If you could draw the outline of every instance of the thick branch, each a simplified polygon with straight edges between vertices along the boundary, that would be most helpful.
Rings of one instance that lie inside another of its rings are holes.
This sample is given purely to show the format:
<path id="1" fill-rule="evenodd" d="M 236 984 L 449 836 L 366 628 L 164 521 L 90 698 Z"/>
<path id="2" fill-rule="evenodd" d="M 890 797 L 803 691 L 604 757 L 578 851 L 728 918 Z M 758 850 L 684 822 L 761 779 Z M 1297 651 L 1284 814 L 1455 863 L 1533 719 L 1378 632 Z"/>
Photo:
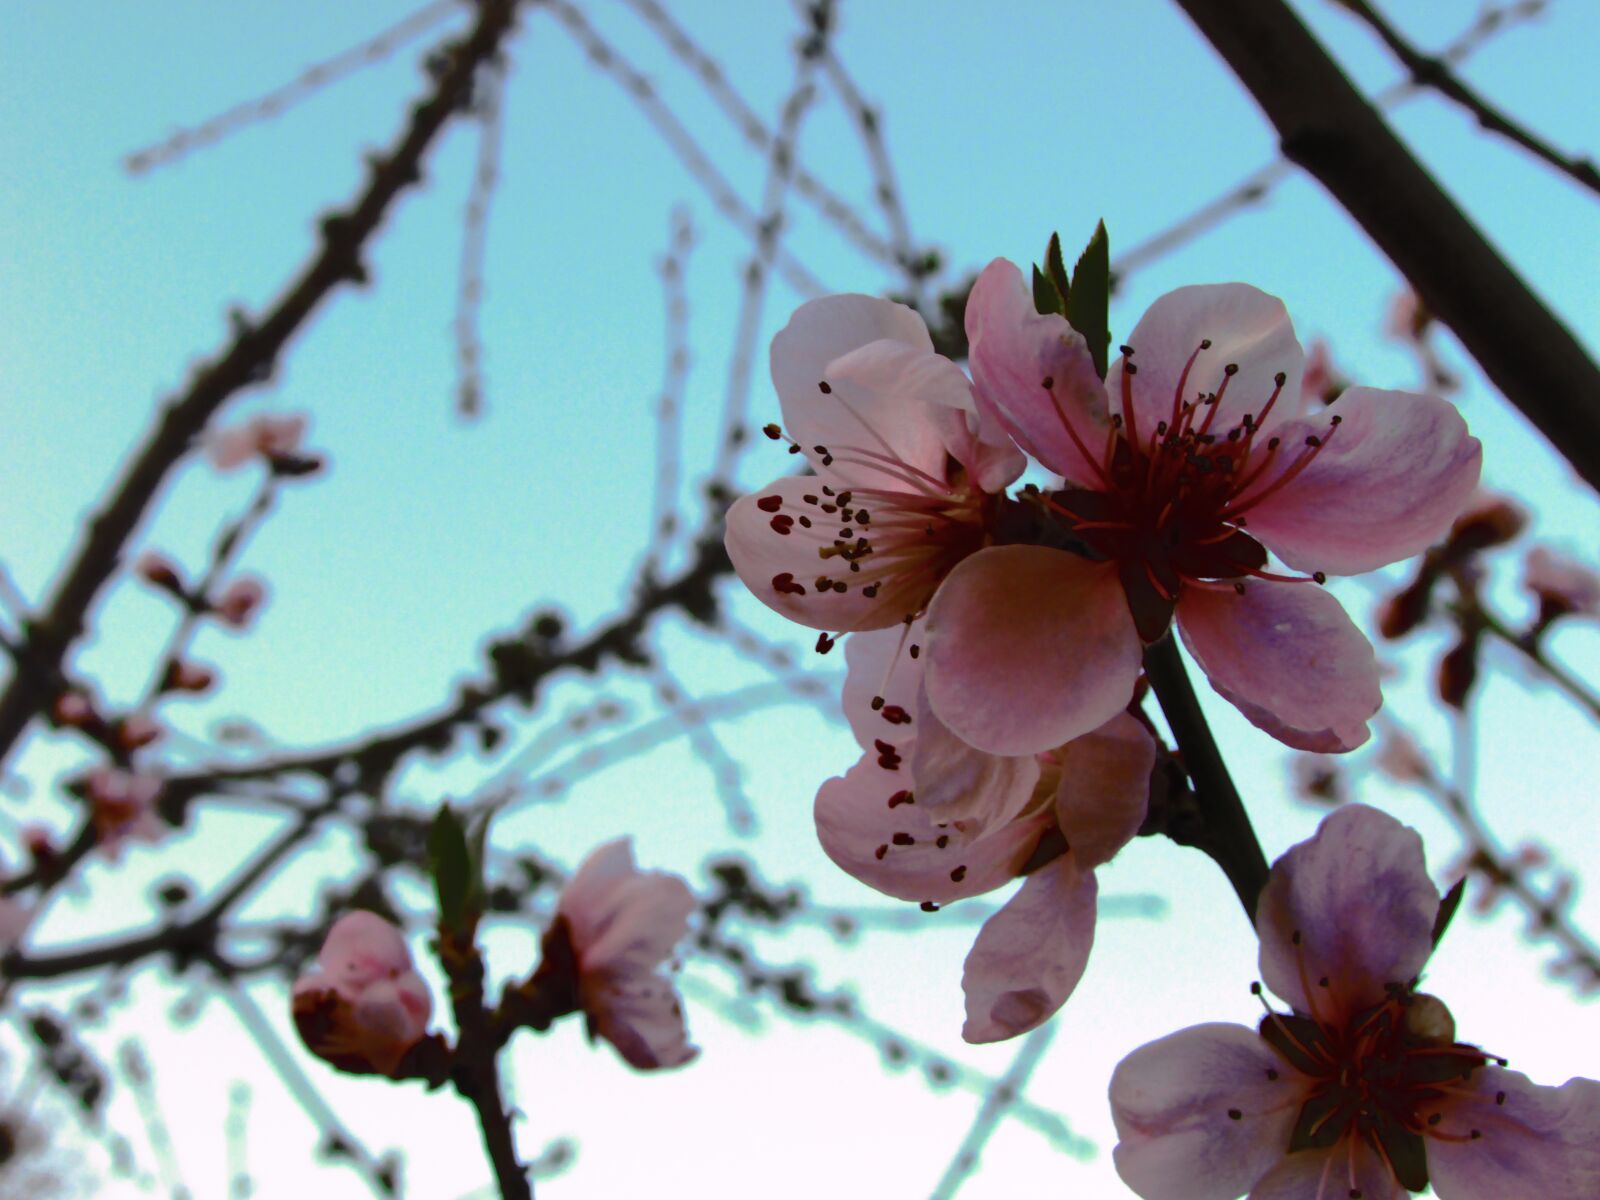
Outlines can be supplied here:
<path id="1" fill-rule="evenodd" d="M 1408 279 L 1424 304 L 1453 330 L 1490 379 L 1596 489 L 1600 489 L 1600 370 L 1561 321 L 1543 304 L 1407 150 L 1282 0 L 1177 0 L 1255 98 L 1278 131 L 1285 156 L 1318 178 Z"/>
<path id="2" fill-rule="evenodd" d="M 91 520 L 45 611 L 30 624 L 23 649 L 30 668 L 16 670 L 0 698 L 0 764 L 4 761 L 33 716 L 54 697 L 43 681 L 58 678 L 62 660 L 84 629 L 89 609 L 117 568 L 123 548 L 154 501 L 166 479 L 217 410 L 237 393 L 271 378 L 282 350 L 338 285 L 364 281 L 363 249 L 400 193 L 419 180 L 422 157 L 450 118 L 464 111 L 479 67 L 494 56 L 511 28 L 517 0 L 481 0 L 477 26 L 446 57 L 431 93 L 413 107 L 407 127 L 393 151 L 372 161 L 368 184 L 354 204 L 323 219 L 320 247 L 260 323 L 241 323 L 226 349 L 198 368 L 186 390 L 169 401 L 99 512 Z"/>

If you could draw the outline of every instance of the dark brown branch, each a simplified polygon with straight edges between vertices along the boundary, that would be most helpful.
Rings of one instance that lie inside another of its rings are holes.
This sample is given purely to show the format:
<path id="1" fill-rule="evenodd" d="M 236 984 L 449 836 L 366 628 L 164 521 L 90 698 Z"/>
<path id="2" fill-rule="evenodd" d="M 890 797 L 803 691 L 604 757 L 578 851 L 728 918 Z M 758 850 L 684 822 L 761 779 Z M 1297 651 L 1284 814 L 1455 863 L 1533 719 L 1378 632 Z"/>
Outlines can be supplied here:
<path id="1" fill-rule="evenodd" d="M 1244 6 L 1233 0 L 1177 0 L 1258 102 L 1278 131 L 1284 155 L 1319 179 L 1407 278 L 1424 304 L 1452 329 L 1489 378 L 1595 488 L 1600 489 L 1600 370 L 1571 333 L 1529 288 L 1409 152 L 1282 0 L 1261 0 Z"/>
<path id="2" fill-rule="evenodd" d="M 1380 13 L 1364 0 L 1336 0 L 1339 4 L 1365 22 L 1378 36 L 1407 70 L 1416 85 L 1433 90 L 1466 110 L 1482 128 L 1507 139 L 1593 192 L 1600 194 L 1600 174 L 1592 160 L 1585 156 L 1568 156 L 1543 139 L 1490 104 L 1456 76 L 1443 59 L 1419 51 Z"/>
<path id="3" fill-rule="evenodd" d="M 363 250 L 399 194 L 419 180 L 422 159 L 439 132 L 469 102 L 478 68 L 492 58 L 512 28 L 517 0 L 482 0 L 474 30 L 447 50 L 430 93 L 413 107 L 405 130 L 392 152 L 372 160 L 367 185 L 352 206 L 323 218 L 319 249 L 260 322 L 240 322 L 227 348 L 198 368 L 185 391 L 169 401 L 99 512 L 91 519 L 44 612 L 29 624 L 24 652 L 31 669 L 16 669 L 0 700 L 0 765 L 32 719 L 54 696 L 40 680 L 58 677 L 63 658 L 84 630 L 89 609 L 118 566 L 123 548 L 146 514 L 169 475 L 214 414 L 236 394 L 270 379 L 286 346 L 322 302 L 342 284 L 364 282 Z"/>

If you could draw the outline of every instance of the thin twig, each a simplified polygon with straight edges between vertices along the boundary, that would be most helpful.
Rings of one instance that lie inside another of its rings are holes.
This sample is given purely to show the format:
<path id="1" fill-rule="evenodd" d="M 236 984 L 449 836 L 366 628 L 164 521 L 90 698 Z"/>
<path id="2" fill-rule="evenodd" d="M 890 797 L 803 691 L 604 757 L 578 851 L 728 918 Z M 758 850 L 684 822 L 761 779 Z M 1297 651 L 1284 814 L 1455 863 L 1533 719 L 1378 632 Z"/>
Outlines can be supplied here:
<path id="1" fill-rule="evenodd" d="M 504 66 L 485 70 L 475 101 L 480 140 L 464 221 L 454 329 L 458 362 L 457 412 L 464 418 L 474 418 L 482 413 L 484 398 L 480 313 L 484 290 L 489 211 L 498 181 L 503 129 Z"/>
<path id="2" fill-rule="evenodd" d="M 688 209 L 677 205 L 672 214 L 668 248 L 658 265 L 663 291 L 665 349 L 662 385 L 656 408 L 656 464 L 649 544 L 642 573 L 651 578 L 657 575 L 679 526 L 678 505 L 682 474 L 683 410 L 691 360 L 688 332 L 689 312 L 686 278 L 689 255 L 696 240 Z"/>
<path id="3" fill-rule="evenodd" d="M 16 671 L 0 697 L 0 766 L 32 718 L 55 697 L 40 679 L 58 679 L 63 658 L 83 632 L 88 611 L 116 569 L 125 544 L 147 514 L 164 483 L 213 415 L 236 394 L 270 379 L 286 347 L 320 305 L 341 285 L 366 281 L 363 253 L 396 198 L 420 179 L 421 161 L 440 131 L 462 110 L 480 66 L 493 57 L 513 27 L 517 0 L 481 0 L 476 25 L 464 40 L 453 42 L 428 94 L 411 108 L 405 129 L 391 152 L 371 160 L 366 184 L 353 204 L 322 219 L 319 247 L 260 322 L 239 321 L 227 347 L 198 367 L 188 388 L 168 402 L 99 511 L 93 516 L 43 612 L 29 626 L 25 652 L 31 669 Z"/>
<path id="4" fill-rule="evenodd" d="M 1006 1073 L 987 1094 L 968 1131 L 933 1191 L 931 1200 L 952 1200 L 977 1167 L 982 1151 L 1011 1108 L 1020 1098 L 1029 1079 L 1041 1061 L 1054 1035 L 1055 1022 L 1048 1022 L 1027 1035 L 1018 1048 Z"/>
<path id="5" fill-rule="evenodd" d="M 1588 156 L 1568 156 L 1543 139 L 1490 104 L 1459 78 L 1442 58 L 1422 53 L 1399 32 L 1385 17 L 1364 0 L 1336 0 L 1337 4 L 1361 19 L 1374 31 L 1406 69 L 1417 86 L 1435 91 L 1467 111 L 1482 128 L 1507 139 L 1593 192 L 1600 194 L 1600 173 Z"/>
<path id="6" fill-rule="evenodd" d="M 1542 639 L 1534 639 L 1513 630 L 1497 615 L 1478 603 L 1474 608 L 1472 616 L 1481 630 L 1495 637 L 1516 651 L 1575 703 L 1586 710 L 1595 719 L 1600 722 L 1600 695 L 1569 670 L 1549 657 Z"/>

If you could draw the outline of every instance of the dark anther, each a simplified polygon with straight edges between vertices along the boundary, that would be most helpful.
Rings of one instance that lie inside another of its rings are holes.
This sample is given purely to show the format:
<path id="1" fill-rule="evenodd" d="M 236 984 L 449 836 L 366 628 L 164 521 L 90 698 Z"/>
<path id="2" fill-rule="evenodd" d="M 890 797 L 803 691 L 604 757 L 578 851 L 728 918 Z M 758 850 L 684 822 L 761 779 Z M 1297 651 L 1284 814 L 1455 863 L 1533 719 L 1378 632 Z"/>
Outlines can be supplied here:
<path id="1" fill-rule="evenodd" d="M 1325 572 L 1317 571 L 1312 573 L 1312 579 L 1319 584 L 1325 584 L 1327 579 Z"/>
<path id="2" fill-rule="evenodd" d="M 908 649 L 909 657 L 916 660 L 920 654 L 920 645 L 916 644 L 912 644 Z"/>
<path id="3" fill-rule="evenodd" d="M 924 901 L 919 905 L 922 911 L 930 913 L 939 911 L 939 906 L 931 901 Z"/>
<path id="4" fill-rule="evenodd" d="M 1229 363 L 1224 366 L 1224 372 L 1225 376 L 1231 377 L 1237 373 L 1239 369 L 1238 364 L 1234 363 Z"/>
<path id="5" fill-rule="evenodd" d="M 871 701 L 871 707 L 873 711 L 879 711 L 885 706 L 885 699 L 881 696 L 874 696 Z"/>
<path id="6" fill-rule="evenodd" d="M 782 503 L 782 497 L 779 495 L 771 495 L 759 498 L 756 505 L 763 511 L 769 513 L 776 513 L 781 509 Z"/>
<path id="7" fill-rule="evenodd" d="M 1242 1120 L 1242 1111 L 1236 1108 L 1231 1108 L 1227 1110 L 1227 1114 L 1230 1119 L 1236 1121 Z"/>
<path id="8" fill-rule="evenodd" d="M 1319 447 L 1321 444 L 1321 439 L 1314 435 L 1308 435 L 1305 440 L 1305 444 L 1310 447 Z"/>
<path id="9" fill-rule="evenodd" d="M 887 806 L 892 809 L 902 804 L 910 804 L 914 802 L 914 797 L 912 791 L 905 789 L 896 792 L 889 797 L 887 802 Z"/>
<path id="10" fill-rule="evenodd" d="M 889 848 L 887 844 L 880 844 L 874 852 L 876 859 L 882 860 L 886 855 Z"/>
<path id="11" fill-rule="evenodd" d="M 1286 373 L 1281 371 L 1274 375 L 1274 383 L 1279 387 L 1285 386 L 1287 379 Z"/>
<path id="12" fill-rule="evenodd" d="M 832 649 L 836 642 L 836 639 L 825 632 L 819 633 L 815 649 L 818 654 L 826 654 Z"/>
<path id="13" fill-rule="evenodd" d="M 1269 1081 L 1276 1081 L 1279 1077 L 1279 1072 L 1273 1068 L 1267 1068 L 1266 1075 Z"/>
<path id="14" fill-rule="evenodd" d="M 959 883 L 965 878 L 967 871 L 966 865 L 961 865 L 950 872 L 950 878 L 952 882 Z"/>
<path id="15" fill-rule="evenodd" d="M 1041 382 L 1041 386 L 1047 391 L 1053 388 L 1053 377 L 1049 376 L 1045 376 Z"/>
<path id="16" fill-rule="evenodd" d="M 1200 349 L 1207 350 L 1211 348 L 1212 344 L 1210 339 L 1203 339 L 1200 343 Z"/>
<path id="17" fill-rule="evenodd" d="M 775 423 L 769 423 L 763 427 L 763 432 L 769 439 L 778 440 L 782 437 L 782 431 L 780 426 Z"/>
<path id="18" fill-rule="evenodd" d="M 903 832 L 897 832 L 892 835 L 891 840 L 893 844 L 901 846 L 909 846 L 915 844 L 915 838 L 911 834 Z"/>
<path id="19" fill-rule="evenodd" d="M 940 834 L 935 840 L 936 848 L 942 849 L 947 847 L 949 840 L 949 835 Z"/>
<path id="20" fill-rule="evenodd" d="M 819 389 L 824 394 L 831 394 L 832 390 L 830 385 L 825 381 L 819 381 Z"/>

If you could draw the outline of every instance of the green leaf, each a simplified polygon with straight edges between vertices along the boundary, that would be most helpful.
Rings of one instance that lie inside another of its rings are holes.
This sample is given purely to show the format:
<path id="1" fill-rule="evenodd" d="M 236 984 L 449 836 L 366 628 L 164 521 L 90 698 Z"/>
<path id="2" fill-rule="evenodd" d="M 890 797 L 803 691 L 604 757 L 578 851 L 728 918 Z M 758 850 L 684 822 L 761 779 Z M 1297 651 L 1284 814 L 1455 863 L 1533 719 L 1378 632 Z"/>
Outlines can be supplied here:
<path id="1" fill-rule="evenodd" d="M 1085 338 L 1098 373 L 1103 380 L 1108 367 L 1108 353 L 1110 341 L 1108 312 L 1111 287 L 1108 237 L 1102 220 L 1076 263 L 1067 297 L 1066 317 L 1073 328 Z"/>
<path id="2" fill-rule="evenodd" d="M 1042 273 L 1038 267 L 1033 266 L 1033 298 L 1036 311 L 1041 315 L 1064 312 L 1065 305 L 1064 300 L 1049 277 Z"/>
<path id="3" fill-rule="evenodd" d="M 1463 898 L 1467 880 L 1464 875 L 1446 894 L 1441 902 L 1432 932 L 1432 944 L 1436 949 L 1447 930 Z"/>
<path id="4" fill-rule="evenodd" d="M 1046 272 L 1062 302 L 1061 307 L 1056 310 L 1065 314 L 1070 296 L 1070 281 L 1064 264 L 1059 233 L 1052 233 L 1047 249 L 1046 258 Z"/>
<path id="5" fill-rule="evenodd" d="M 438 901 L 440 924 L 447 929 L 463 928 L 469 898 L 478 890 L 475 884 L 476 870 L 469 850 L 465 831 L 457 814 L 447 804 L 439 810 L 428 836 L 427 849 Z"/>

